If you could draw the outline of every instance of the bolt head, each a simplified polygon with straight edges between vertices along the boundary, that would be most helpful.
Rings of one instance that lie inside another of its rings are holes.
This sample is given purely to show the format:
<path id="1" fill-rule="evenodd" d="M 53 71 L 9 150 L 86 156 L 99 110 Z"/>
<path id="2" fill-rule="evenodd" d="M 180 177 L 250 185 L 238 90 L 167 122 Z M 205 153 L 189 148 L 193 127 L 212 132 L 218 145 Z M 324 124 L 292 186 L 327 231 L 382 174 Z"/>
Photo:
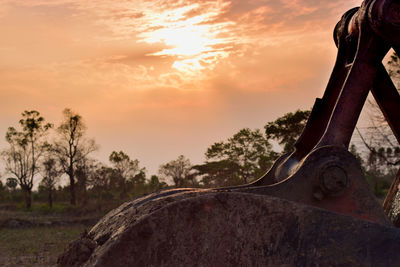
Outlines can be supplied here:
<path id="1" fill-rule="evenodd" d="M 346 187 L 348 183 L 348 178 L 346 173 L 341 167 L 337 166 L 329 166 L 323 170 L 320 176 L 320 181 L 321 187 L 323 191 L 329 194 L 335 194 L 339 193 L 346 188 Z"/>

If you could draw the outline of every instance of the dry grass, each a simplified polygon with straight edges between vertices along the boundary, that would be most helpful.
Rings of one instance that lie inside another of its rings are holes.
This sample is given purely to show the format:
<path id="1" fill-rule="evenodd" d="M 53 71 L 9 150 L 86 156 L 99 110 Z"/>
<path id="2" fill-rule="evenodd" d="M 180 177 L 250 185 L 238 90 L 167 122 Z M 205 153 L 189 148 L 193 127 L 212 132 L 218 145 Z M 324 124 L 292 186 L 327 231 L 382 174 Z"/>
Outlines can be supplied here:
<path id="1" fill-rule="evenodd" d="M 22 206 L 0 203 L 0 266 L 56 266 L 57 259 L 67 245 L 73 240 L 78 238 L 85 229 L 89 230 L 106 212 L 119 203 L 101 203 L 105 205 L 88 205 L 84 207 L 74 207 L 64 203 L 56 203 L 51 210 L 46 204 L 40 203 L 34 203 L 32 209 L 27 211 Z"/>
<path id="2" fill-rule="evenodd" d="M 64 249 L 68 243 L 77 238 L 78 238 L 81 232 L 88 228 L 87 226 L 79 225 L 69 225 L 67 226 L 43 227 L 21 228 L 14 229 L 4 228 L 0 229 L 0 266 L 56 266 L 57 257 Z"/>

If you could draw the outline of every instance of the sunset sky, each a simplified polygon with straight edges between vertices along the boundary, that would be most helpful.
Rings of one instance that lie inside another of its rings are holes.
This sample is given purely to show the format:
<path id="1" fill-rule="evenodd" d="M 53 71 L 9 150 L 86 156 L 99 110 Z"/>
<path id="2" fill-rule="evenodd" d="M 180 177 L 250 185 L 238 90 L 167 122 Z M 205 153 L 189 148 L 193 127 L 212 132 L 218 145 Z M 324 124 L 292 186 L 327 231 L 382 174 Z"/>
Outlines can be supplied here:
<path id="1" fill-rule="evenodd" d="M 345 11 L 361 4 L 361 0 L 247 0 L 218 0 L 214 1 L 200 0 L 24 0 L 0 0 L 0 149 L 7 147 L 3 136 L 10 125 L 16 126 L 22 111 L 36 109 L 49 121 L 58 124 L 62 117 L 62 110 L 68 107 L 82 115 L 88 127 L 88 136 L 95 138 L 101 149 L 92 156 L 106 162 L 112 150 L 121 150 L 140 161 L 140 166 L 148 168 L 148 175 L 156 174 L 159 165 L 175 159 L 182 153 L 194 163 L 203 163 L 205 150 L 213 143 L 225 139 L 244 127 L 261 128 L 268 122 L 288 112 L 311 107 L 315 98 L 322 96 L 336 56 L 336 48 L 332 39 L 332 29 Z"/>

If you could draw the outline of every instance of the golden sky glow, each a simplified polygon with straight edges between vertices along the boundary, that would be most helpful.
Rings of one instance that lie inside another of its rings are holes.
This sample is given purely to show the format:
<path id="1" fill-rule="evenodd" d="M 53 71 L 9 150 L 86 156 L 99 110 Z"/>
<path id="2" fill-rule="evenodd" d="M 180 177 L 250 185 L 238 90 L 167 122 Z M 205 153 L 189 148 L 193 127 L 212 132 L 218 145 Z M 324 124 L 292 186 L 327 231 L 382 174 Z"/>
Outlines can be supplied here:
<path id="1" fill-rule="evenodd" d="M 162 43 L 169 47 L 148 55 L 157 56 L 162 56 L 177 57 L 171 67 L 186 74 L 198 74 L 205 69 L 214 69 L 215 65 L 221 60 L 229 56 L 229 50 L 236 38 L 228 36 L 224 37 L 219 36 L 230 32 L 226 27 L 235 23 L 229 21 L 216 23 L 212 21 L 230 4 L 220 1 L 210 3 L 206 11 L 208 12 L 195 14 L 191 16 L 186 15 L 199 9 L 201 5 L 197 3 L 159 13 L 147 20 L 149 30 L 145 31 L 138 35 L 142 42 L 151 44 L 156 43 Z"/>
<path id="2" fill-rule="evenodd" d="M 156 172 L 158 166 L 183 154 L 196 163 L 201 163 L 206 148 L 214 142 L 224 139 L 243 127 L 260 128 L 267 122 L 287 112 L 311 107 L 315 97 L 321 97 L 335 59 L 336 49 L 331 37 L 334 25 L 345 11 L 362 3 L 355 0 L 322 1 L 310 0 L 198 0 L 130 0 L 2 0 L 0 6 L 0 134 L 4 134 L 8 126 L 16 124 L 22 111 L 26 109 L 38 109 L 48 121 L 58 123 L 63 109 L 68 106 L 82 115 L 87 122 L 89 134 L 102 146 L 96 157 L 105 160 L 112 150 L 123 150 L 149 169 L 149 174 Z M 5 142 L 1 137 L 0 148 L 5 147 Z"/>

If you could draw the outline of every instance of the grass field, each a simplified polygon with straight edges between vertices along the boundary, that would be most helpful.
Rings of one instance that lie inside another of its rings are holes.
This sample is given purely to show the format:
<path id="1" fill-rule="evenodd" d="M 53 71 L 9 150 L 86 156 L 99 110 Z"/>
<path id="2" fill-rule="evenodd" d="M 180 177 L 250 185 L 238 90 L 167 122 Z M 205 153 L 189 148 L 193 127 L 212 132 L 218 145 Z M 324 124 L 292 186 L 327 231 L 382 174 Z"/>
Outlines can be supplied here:
<path id="1" fill-rule="evenodd" d="M 35 203 L 31 210 L 28 211 L 15 205 L 0 203 L 0 266 L 56 266 L 58 256 L 63 252 L 65 247 L 73 240 L 78 238 L 85 229 L 89 230 L 106 211 L 87 211 L 74 207 L 70 207 L 66 204 L 58 204 L 50 210 L 45 204 L 39 203 Z"/>
<path id="2" fill-rule="evenodd" d="M 66 245 L 73 240 L 79 237 L 80 233 L 89 227 L 82 225 L 69 225 L 67 226 L 41 227 L 19 228 L 14 229 L 4 228 L 0 229 L 0 266 L 56 266 L 56 263 L 58 255 L 63 252 Z"/>
<path id="3" fill-rule="evenodd" d="M 30 210 L 25 209 L 24 203 L 0 203 L 0 266 L 56 266 L 58 256 L 62 253 L 68 244 L 72 241 L 78 238 L 85 229 L 90 230 L 94 224 L 110 210 L 121 205 L 120 201 L 109 201 L 105 202 L 92 202 L 88 203 L 84 206 L 72 206 L 68 203 L 54 203 L 53 208 L 49 208 L 47 203 L 34 202 Z"/>

